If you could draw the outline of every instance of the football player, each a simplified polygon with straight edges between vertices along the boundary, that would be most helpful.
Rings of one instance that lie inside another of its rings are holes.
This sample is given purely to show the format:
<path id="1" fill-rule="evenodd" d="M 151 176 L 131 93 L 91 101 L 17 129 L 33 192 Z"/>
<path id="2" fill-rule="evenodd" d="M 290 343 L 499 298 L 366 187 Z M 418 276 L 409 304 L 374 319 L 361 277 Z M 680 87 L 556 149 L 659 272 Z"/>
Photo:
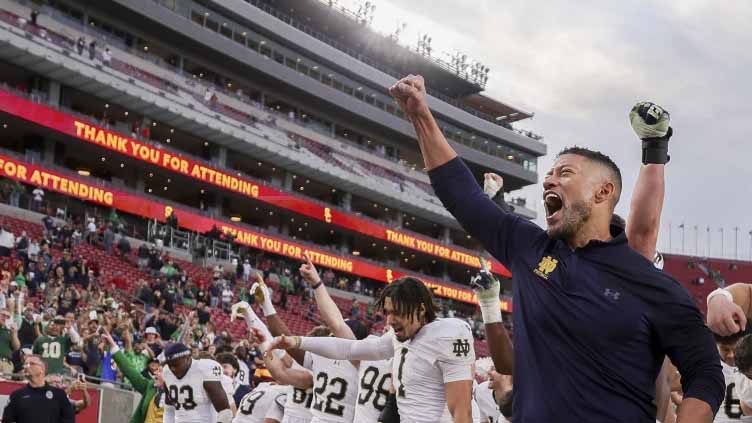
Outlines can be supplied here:
<path id="1" fill-rule="evenodd" d="M 191 350 L 182 343 L 175 343 L 168 346 L 164 351 L 165 363 L 163 374 L 166 394 L 165 403 L 164 423 L 205 423 L 209 422 L 226 423 L 231 423 L 233 416 L 226 392 L 222 385 L 222 367 L 216 361 L 208 359 L 192 359 Z"/>
<path id="2" fill-rule="evenodd" d="M 420 280 L 406 276 L 386 286 L 376 303 L 387 315 L 387 322 L 391 327 L 389 332 L 376 339 L 352 340 L 336 338 L 319 338 L 287 336 L 276 337 L 270 348 L 298 349 L 335 360 L 383 360 L 393 357 L 392 371 L 400 420 L 407 423 L 437 422 L 472 423 L 472 394 L 473 378 L 472 367 L 475 357 L 472 333 L 467 324 L 459 319 L 438 319 L 432 293 Z"/>

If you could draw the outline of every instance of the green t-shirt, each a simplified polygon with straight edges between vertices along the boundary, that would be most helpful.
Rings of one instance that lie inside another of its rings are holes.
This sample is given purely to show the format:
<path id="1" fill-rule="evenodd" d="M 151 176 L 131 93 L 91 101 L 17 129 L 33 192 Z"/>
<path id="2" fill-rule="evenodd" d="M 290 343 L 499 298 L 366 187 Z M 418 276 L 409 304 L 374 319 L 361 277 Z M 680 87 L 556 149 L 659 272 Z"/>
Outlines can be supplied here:
<path id="1" fill-rule="evenodd" d="M 139 354 L 134 351 L 129 351 L 124 353 L 125 356 L 135 369 L 139 372 L 143 371 L 146 367 L 150 359 L 144 354 Z"/>
<path id="2" fill-rule="evenodd" d="M 0 358 L 3 358 L 11 361 L 12 355 L 11 338 L 11 334 L 10 330 L 5 327 L 0 327 Z"/>
<path id="3" fill-rule="evenodd" d="M 14 280 L 17 284 L 19 288 L 19 289 L 26 288 L 27 286 L 26 282 L 26 278 L 21 274 L 18 275 L 17 274 Z"/>
<path id="4" fill-rule="evenodd" d="M 47 365 L 47 374 L 62 374 L 64 367 L 64 361 L 71 347 L 71 339 L 67 336 L 60 336 L 54 337 L 42 335 L 34 342 L 33 349 L 33 353 L 41 356 Z"/>

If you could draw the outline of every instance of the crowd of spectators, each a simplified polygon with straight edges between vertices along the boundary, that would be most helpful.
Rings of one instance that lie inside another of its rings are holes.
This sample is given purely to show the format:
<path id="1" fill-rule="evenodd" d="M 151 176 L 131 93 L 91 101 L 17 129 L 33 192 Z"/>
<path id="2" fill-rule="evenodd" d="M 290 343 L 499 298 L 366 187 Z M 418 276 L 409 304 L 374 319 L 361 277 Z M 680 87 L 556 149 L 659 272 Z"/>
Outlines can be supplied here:
<path id="1" fill-rule="evenodd" d="M 12 233 L 0 216 L 0 371 L 6 378 L 21 371 L 24 358 L 31 354 L 39 354 L 48 366 L 48 373 L 62 378 L 61 386 L 77 386 L 78 375 L 86 375 L 88 381 L 97 383 L 130 384 L 115 364 L 103 334 L 111 334 L 133 366 L 145 377 L 151 377 L 158 365 L 155 359 L 166 343 L 179 339 L 191 347 L 196 357 L 228 353 L 235 354 L 252 375 L 260 362 L 256 346 L 250 339 L 233 339 L 228 329 L 218 329 L 210 316 L 214 308 L 229 313 L 232 304 L 242 300 L 252 304 L 256 298 L 248 292 L 258 272 L 270 286 L 275 287 L 274 302 L 282 310 L 287 310 L 289 297 L 297 296 L 303 307 L 296 311 L 314 323 L 319 323 L 312 292 L 297 270 L 301 263 L 241 248 L 229 266 L 210 268 L 208 280 L 189 273 L 182 262 L 171 257 L 161 245 L 143 242 L 135 248 L 130 247 L 132 240 L 125 233 L 126 221 L 113 209 L 104 212 L 100 208 L 97 214 L 73 216 L 62 219 L 49 212 L 42 220 L 42 236 L 33 237 L 24 231 Z M 329 287 L 362 295 L 343 314 L 371 325 L 383 323 L 383 316 L 374 309 L 373 297 L 378 295 L 382 284 L 325 269 L 321 280 Z M 131 287 L 126 275 L 104 269 L 93 254 L 84 254 L 85 248 L 96 248 L 123 261 L 144 276 Z M 0 184 L 1 200 L 15 206 L 22 194 L 29 197 L 29 208 L 43 211 L 45 203 L 35 204 L 26 187 L 4 179 Z M 456 304 L 440 303 L 440 315 L 458 317 L 461 309 L 478 336 L 482 338 L 482 328 L 471 306 L 464 310 Z M 218 231 L 209 231 L 207 238 L 233 242 Z M 172 218 L 166 230 L 175 230 L 178 225 L 177 218 Z"/>

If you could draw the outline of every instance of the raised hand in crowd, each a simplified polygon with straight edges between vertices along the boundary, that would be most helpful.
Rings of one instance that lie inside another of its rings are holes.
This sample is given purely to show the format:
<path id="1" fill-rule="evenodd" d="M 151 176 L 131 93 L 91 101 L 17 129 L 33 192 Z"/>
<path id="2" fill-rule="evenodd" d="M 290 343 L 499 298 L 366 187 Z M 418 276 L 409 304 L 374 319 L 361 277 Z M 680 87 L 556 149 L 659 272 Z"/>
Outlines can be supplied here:
<path id="1" fill-rule="evenodd" d="M 315 266 L 312 262 L 309 254 L 306 251 L 304 254 L 305 262 L 301 265 L 299 270 L 301 275 L 306 283 L 312 287 L 316 287 L 322 281 Z"/>

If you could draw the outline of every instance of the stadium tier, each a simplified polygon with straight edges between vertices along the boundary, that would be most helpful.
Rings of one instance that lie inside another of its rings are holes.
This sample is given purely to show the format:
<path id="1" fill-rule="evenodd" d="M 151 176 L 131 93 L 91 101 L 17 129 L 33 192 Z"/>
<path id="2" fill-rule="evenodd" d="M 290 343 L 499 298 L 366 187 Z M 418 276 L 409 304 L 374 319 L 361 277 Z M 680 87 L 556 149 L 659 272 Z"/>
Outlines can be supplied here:
<path id="1" fill-rule="evenodd" d="M 87 8 L 85 21 L 75 4 L 56 3 L 45 9 L 33 25 L 27 17 L 32 11 L 23 2 L 3 2 L 1 19 L 9 36 L 28 34 L 33 37 L 8 41 L 30 42 L 61 60 L 76 62 L 76 79 L 93 77 L 105 81 L 107 88 L 85 87 L 64 76 L 64 82 L 16 61 L 9 49 L 3 77 L 7 88 L 2 109 L 11 124 L 5 128 L 14 140 L 8 148 L 35 161 L 54 162 L 88 177 L 134 188 L 179 204 L 190 205 L 215 216 L 249 223 L 297 239 L 311 240 L 360 257 L 385 263 L 387 269 L 401 267 L 439 280 L 463 284 L 480 265 L 478 244 L 464 235 L 433 195 L 426 174 L 418 169 L 415 142 L 380 124 L 377 112 L 369 123 L 361 117 L 347 119 L 348 110 L 325 110 L 309 93 L 299 92 L 291 99 L 284 81 L 265 81 L 261 88 L 253 78 L 231 80 L 233 71 L 202 62 L 205 71 L 193 72 L 196 58 L 186 51 L 182 69 L 161 56 L 172 49 L 179 55 L 182 44 L 160 44 L 160 39 L 113 32 L 119 16 Z M 545 149 L 535 139 L 520 140 L 517 133 L 497 124 L 492 131 L 465 107 L 447 109 L 459 122 L 491 133 L 480 136 L 468 161 L 478 174 L 492 169 L 486 165 L 503 159 L 504 164 L 493 168 L 504 176 L 511 190 L 535 181 L 534 157 Z M 309 103 L 334 120 L 328 120 L 301 106 Z M 517 212 L 529 218 L 535 214 L 517 202 Z M 496 261 L 491 269 L 501 276 L 510 274 Z M 513 154 L 519 146 L 529 148 L 534 153 Z M 88 41 L 80 53 L 78 40 L 83 37 Z M 264 195 L 255 195 L 255 190 L 269 188 Z M 393 104 L 380 103 L 395 113 Z M 160 8 L 162 13 L 184 12 Z M 490 144 L 488 135 L 500 135 Z"/>

